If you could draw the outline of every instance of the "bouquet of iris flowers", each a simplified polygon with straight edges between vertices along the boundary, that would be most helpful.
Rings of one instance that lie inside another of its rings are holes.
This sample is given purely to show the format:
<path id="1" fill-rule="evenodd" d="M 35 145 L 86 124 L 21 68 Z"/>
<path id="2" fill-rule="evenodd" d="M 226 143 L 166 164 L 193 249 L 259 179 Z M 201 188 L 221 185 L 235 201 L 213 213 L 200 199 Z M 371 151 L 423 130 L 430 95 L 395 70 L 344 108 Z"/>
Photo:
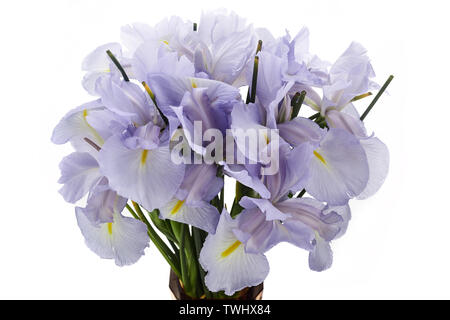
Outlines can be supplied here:
<path id="1" fill-rule="evenodd" d="M 244 289 L 261 284 L 268 275 L 269 265 L 265 253 L 280 242 L 288 242 L 309 252 L 309 267 L 315 271 L 326 270 L 332 263 L 331 242 L 345 234 L 351 215 L 348 200 L 369 198 L 381 187 L 388 173 L 389 153 L 384 143 L 366 129 L 363 121 L 393 78 L 389 78 L 382 87 L 373 81 L 375 74 L 362 44 L 354 42 L 332 64 L 309 52 L 309 31 L 304 27 L 293 37 L 288 33 L 276 39 L 267 29 L 255 28 L 233 12 L 217 11 L 202 14 L 198 24 L 175 17 L 164 20 L 153 27 L 138 23 L 122 27 L 122 43 L 108 43 L 96 49 L 85 58 L 81 67 L 86 72 L 82 83 L 85 89 L 96 98 L 68 112 L 53 131 L 52 141 L 57 144 L 71 143 L 76 150 L 61 161 L 60 192 L 66 201 L 77 205 L 75 211 L 78 225 L 88 247 L 102 258 L 113 259 L 119 267 L 138 262 L 151 241 L 168 262 L 174 275 L 179 278 L 187 298 L 216 298 L 237 297 Z M 234 203 L 225 205 L 225 176 L 228 184 L 235 180 Z M 361 116 L 353 103 L 372 95 L 373 99 Z"/>

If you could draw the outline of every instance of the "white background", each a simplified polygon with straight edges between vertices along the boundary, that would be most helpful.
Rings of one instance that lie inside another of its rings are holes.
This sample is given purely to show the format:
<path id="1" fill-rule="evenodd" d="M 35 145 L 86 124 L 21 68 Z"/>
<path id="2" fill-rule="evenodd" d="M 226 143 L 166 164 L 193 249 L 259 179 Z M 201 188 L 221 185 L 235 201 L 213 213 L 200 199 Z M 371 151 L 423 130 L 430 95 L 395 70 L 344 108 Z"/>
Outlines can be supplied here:
<path id="1" fill-rule="evenodd" d="M 367 201 L 351 201 L 353 216 L 346 236 L 333 243 L 335 257 L 333 267 L 324 273 L 309 271 L 306 252 L 289 245 L 281 245 L 268 252 L 271 271 L 265 282 L 264 298 L 270 299 L 346 299 L 449 298 L 450 277 L 449 236 L 450 221 L 449 198 L 449 84 L 449 22 L 447 1 L 229 1 L 111 1 L 2 1 L 0 5 L 0 126 L 1 130 L 0 185 L 0 298 L 65 298 L 169 299 L 168 280 L 169 268 L 153 245 L 139 262 L 131 267 L 119 268 L 111 260 L 101 260 L 86 247 L 76 224 L 73 206 L 64 202 L 57 192 L 58 164 L 61 158 L 70 152 L 70 147 L 53 145 L 50 141 L 52 129 L 68 110 L 91 99 L 82 89 L 80 64 L 84 56 L 100 44 L 119 40 L 120 26 L 137 21 L 153 24 L 172 14 L 197 22 L 202 10 L 224 7 L 234 10 L 258 27 L 266 27 L 280 37 L 286 27 L 294 35 L 304 24 L 310 28 L 312 52 L 329 61 L 334 61 L 354 39 L 368 48 L 380 84 L 392 73 L 396 76 L 389 90 L 366 120 L 366 125 L 389 146 L 391 154 L 390 174 L 381 191 Z M 233 186 L 229 185 L 227 194 L 230 199 Z M 363 109 L 369 100 L 358 105 Z"/>

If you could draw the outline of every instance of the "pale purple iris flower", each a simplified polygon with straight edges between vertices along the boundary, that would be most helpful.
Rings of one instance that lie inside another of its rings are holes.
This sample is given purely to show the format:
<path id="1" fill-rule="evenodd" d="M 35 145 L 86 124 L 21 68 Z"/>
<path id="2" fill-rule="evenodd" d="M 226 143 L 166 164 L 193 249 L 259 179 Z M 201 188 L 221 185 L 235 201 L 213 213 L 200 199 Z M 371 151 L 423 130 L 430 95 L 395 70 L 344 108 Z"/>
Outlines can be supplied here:
<path id="1" fill-rule="evenodd" d="M 142 222 L 122 215 L 121 213 L 128 201 L 109 188 L 106 178 L 103 178 L 101 182 L 91 191 L 85 208 L 76 207 L 76 217 L 81 231 L 85 239 L 86 245 L 94 252 L 101 257 L 107 259 L 114 259 L 118 266 L 130 265 L 138 261 L 141 256 L 144 255 L 144 249 L 149 246 L 149 238 L 146 225 Z"/>
<path id="2" fill-rule="evenodd" d="M 198 165 L 194 164 L 186 166 L 185 176 L 181 185 L 174 197 L 166 204 L 160 207 L 160 217 L 163 219 L 168 219 L 192 225 L 209 233 L 214 235 L 220 215 L 216 207 L 209 203 L 220 191 L 223 187 L 223 179 L 216 176 L 217 174 L 217 166 L 213 165 L 201 164 Z"/>
<path id="3" fill-rule="evenodd" d="M 281 146 L 284 151 L 280 155 L 280 169 L 278 174 L 264 177 L 264 182 L 271 195 L 269 199 L 243 197 L 239 203 L 245 210 L 238 216 L 238 227 L 233 231 L 240 242 L 245 243 L 245 250 L 249 253 L 264 253 L 280 242 L 288 242 L 306 250 L 310 251 L 310 264 L 312 269 L 321 271 L 331 265 L 331 255 L 327 253 L 329 249 L 329 242 L 337 237 L 340 232 L 345 229 L 348 222 L 344 217 L 334 211 L 325 212 L 328 207 L 313 198 L 288 198 L 290 192 L 295 193 L 303 188 L 309 179 L 309 170 L 304 164 L 308 163 L 311 157 L 312 148 L 307 142 L 291 150 L 287 145 Z M 344 211 L 350 210 L 347 206 Z"/>
<path id="4" fill-rule="evenodd" d="M 102 93 L 102 100 L 107 108 L 127 120 L 128 126 L 121 131 L 106 140 L 99 153 L 99 163 L 101 171 L 108 178 L 110 186 L 120 194 L 142 205 L 145 209 L 152 211 L 167 203 L 174 195 L 181 183 L 184 176 L 184 165 L 172 163 L 169 145 L 169 135 L 166 130 L 161 131 L 162 121 L 158 115 L 151 99 L 145 96 L 145 92 L 132 83 L 125 82 L 119 83 L 111 80 L 101 87 L 102 82 L 98 82 L 98 91 Z M 137 129 L 130 128 L 130 124 Z"/>

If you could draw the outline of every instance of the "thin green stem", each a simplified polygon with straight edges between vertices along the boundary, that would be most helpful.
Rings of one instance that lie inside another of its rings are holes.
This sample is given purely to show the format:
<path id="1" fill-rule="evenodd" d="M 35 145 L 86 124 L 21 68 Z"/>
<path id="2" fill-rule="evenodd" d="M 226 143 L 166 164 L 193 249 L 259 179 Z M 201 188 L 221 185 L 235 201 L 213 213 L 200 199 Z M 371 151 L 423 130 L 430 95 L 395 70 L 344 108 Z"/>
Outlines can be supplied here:
<path id="1" fill-rule="evenodd" d="M 136 211 L 135 210 L 136 217 L 137 215 L 139 219 L 146 224 L 148 230 L 148 234 L 150 238 L 154 244 L 169 264 L 177 276 L 180 277 L 181 275 L 179 267 L 175 263 L 177 260 L 173 253 L 170 249 L 159 236 L 153 228 L 148 220 L 145 216 L 139 205 L 136 202 L 132 201 L 132 203 Z M 128 210 L 132 209 L 128 205 Z"/>
<path id="2" fill-rule="evenodd" d="M 364 120 L 376 103 L 381 96 L 389 85 L 395 76 L 391 75 L 384 84 L 379 91 L 367 108 L 364 112 L 360 118 L 361 121 L 365 121 Z"/>
<path id="3" fill-rule="evenodd" d="M 126 73 L 124 69 L 120 63 L 114 55 L 110 50 L 107 50 L 106 52 L 107 54 L 118 69 L 121 73 L 124 80 L 124 81 L 128 82 L 130 81 L 129 78 Z"/>
<path id="4" fill-rule="evenodd" d="M 138 220 L 141 220 L 131 207 L 130 207 L 128 203 L 127 202 L 126 207 L 133 217 Z"/>
<path id="5" fill-rule="evenodd" d="M 320 116 L 320 112 L 318 112 L 309 117 L 310 120 L 314 120 Z"/>
<path id="6" fill-rule="evenodd" d="M 181 239 L 180 248 L 180 254 L 181 274 L 181 279 L 183 283 L 184 287 L 185 292 L 190 292 L 190 283 L 188 280 L 188 271 L 186 257 L 185 250 L 186 234 L 185 236 L 186 228 L 182 227 L 180 235 Z"/>
<path id="7" fill-rule="evenodd" d="M 199 261 L 200 253 L 201 249 L 203 245 L 203 242 L 201 238 L 201 234 L 199 229 L 194 227 L 193 226 L 192 231 L 193 237 L 194 239 L 197 261 Z M 200 277 L 199 281 L 204 293 L 208 299 L 211 298 L 211 294 L 207 287 L 206 286 L 204 281 L 205 275 L 206 274 L 201 265 L 199 263 L 198 269 Z"/>
<path id="8" fill-rule="evenodd" d="M 252 85 L 251 90 L 250 101 L 251 103 L 255 103 L 256 99 L 257 78 L 258 76 L 259 56 L 255 56 L 254 61 L 254 66 L 252 78 Z"/>

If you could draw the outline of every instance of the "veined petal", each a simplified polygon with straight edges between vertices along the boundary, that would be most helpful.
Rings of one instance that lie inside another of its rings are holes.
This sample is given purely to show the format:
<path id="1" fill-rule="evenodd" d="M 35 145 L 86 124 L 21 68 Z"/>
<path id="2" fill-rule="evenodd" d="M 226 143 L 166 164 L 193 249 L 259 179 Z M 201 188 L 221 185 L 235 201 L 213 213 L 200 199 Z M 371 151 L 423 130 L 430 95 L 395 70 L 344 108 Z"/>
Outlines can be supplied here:
<path id="1" fill-rule="evenodd" d="M 110 66 L 111 60 L 105 51 L 109 50 L 113 53 L 116 58 L 120 58 L 122 54 L 121 44 L 117 43 L 108 43 L 103 45 L 102 45 L 97 48 L 93 51 L 83 60 L 82 67 L 82 71 L 90 71 L 109 72 L 109 68 Z"/>
<path id="2" fill-rule="evenodd" d="M 273 205 L 269 200 L 265 199 L 251 198 L 246 196 L 241 199 L 239 203 L 243 208 L 250 209 L 257 207 L 265 214 L 267 220 L 283 220 L 287 219 L 290 215 L 282 212 Z"/>
<path id="3" fill-rule="evenodd" d="M 307 192 L 317 199 L 328 203 L 331 205 L 345 205 L 349 199 L 361 194 L 367 185 L 369 177 L 369 170 L 367 158 L 365 152 L 357 138 L 344 130 L 331 128 L 321 142 L 319 147 L 314 151 L 314 155 L 310 163 L 310 178 L 305 188 Z"/>
<path id="4" fill-rule="evenodd" d="M 375 137 L 371 137 L 371 138 L 359 140 L 365 152 L 368 160 L 369 170 L 369 179 L 366 187 L 361 194 L 358 195 L 357 199 L 365 199 L 375 194 L 380 188 L 384 182 L 387 176 L 389 169 L 389 151 L 386 145 L 382 141 Z"/>
<path id="5" fill-rule="evenodd" d="M 330 244 L 322 238 L 317 234 L 313 242 L 314 244 L 314 248 L 309 254 L 309 265 L 311 270 L 316 271 L 323 271 L 331 267 L 333 259 L 333 255 Z"/>
<path id="6" fill-rule="evenodd" d="M 187 165 L 184 179 L 177 194 L 181 196 L 180 199 L 185 199 L 187 203 L 194 203 L 200 201 L 210 202 L 220 191 L 223 188 L 224 182 L 222 178 L 217 177 L 217 165 L 198 164 L 200 165 L 192 164 L 194 165 Z"/>
<path id="7" fill-rule="evenodd" d="M 232 34 L 220 41 L 215 42 L 212 46 L 212 66 L 211 75 L 213 79 L 231 84 L 240 76 L 247 62 L 254 53 L 256 45 L 256 41 L 250 27 L 246 29 L 246 30 Z"/>
<path id="8" fill-rule="evenodd" d="M 204 201 L 199 201 L 194 204 L 186 202 L 185 200 L 180 200 L 176 198 L 160 208 L 161 219 L 168 219 L 191 225 L 203 230 L 210 234 L 214 234 L 220 217 L 219 211 L 212 205 Z"/>
<path id="9" fill-rule="evenodd" d="M 237 219 L 239 224 L 233 231 L 239 240 L 245 244 L 245 251 L 248 253 L 265 253 L 280 242 L 288 242 L 300 247 L 308 250 L 312 249 L 311 241 L 313 238 L 313 234 L 312 230 L 301 222 L 296 220 L 288 219 L 283 222 L 276 220 L 266 221 L 266 216 L 259 208 L 255 208 L 247 209 L 241 212 Z"/>
<path id="10" fill-rule="evenodd" d="M 315 199 L 309 198 L 291 198 L 274 205 L 281 211 L 290 215 L 289 221 L 297 220 L 312 229 L 313 232 L 318 232 L 320 236 L 329 241 L 330 241 L 336 237 L 340 230 L 343 219 L 340 215 L 332 211 L 324 214 L 325 205 Z M 285 224 L 289 224 L 287 220 Z"/>
<path id="11" fill-rule="evenodd" d="M 171 200 L 183 180 L 185 167 L 184 165 L 178 165 L 172 162 L 169 146 L 161 146 L 155 149 L 149 150 L 138 149 L 134 150 L 130 149 L 123 145 L 120 136 L 113 136 L 107 140 L 99 154 L 99 162 L 102 173 L 108 178 L 110 186 L 120 194 L 144 206 L 147 210 L 151 211 L 164 205 Z"/>
<path id="12" fill-rule="evenodd" d="M 101 182 L 97 184 L 90 194 L 85 208 L 80 209 L 93 224 L 97 224 L 104 223 L 113 222 L 114 212 L 122 212 L 126 205 L 127 199 L 120 196 L 113 190 L 109 188 L 108 183 L 106 178 L 103 178 Z"/>
<path id="13" fill-rule="evenodd" d="M 88 152 L 94 150 L 82 139 L 88 138 L 100 146 L 104 143 L 104 139 L 88 121 L 87 118 L 91 112 L 104 109 L 104 108 L 100 100 L 96 100 L 78 107 L 72 110 L 63 117 L 53 131 L 51 139 L 54 144 L 64 144 L 71 141 L 77 151 L 84 151 Z"/>
<path id="14" fill-rule="evenodd" d="M 326 114 L 326 118 L 327 122 L 330 127 L 343 129 L 347 131 L 355 136 L 359 139 L 364 139 L 367 137 L 367 133 L 363 123 L 359 118 L 360 117 L 355 117 L 343 112 L 340 112 L 336 110 L 329 110 Z"/>
<path id="15" fill-rule="evenodd" d="M 325 134 L 326 131 L 322 129 L 313 121 L 309 119 L 301 117 L 297 117 L 290 121 L 278 124 L 279 133 L 282 138 L 287 142 L 293 146 L 298 146 L 303 143 L 308 142 L 312 144 L 317 146 L 318 144 Z"/>
<path id="16" fill-rule="evenodd" d="M 57 183 L 65 184 L 59 191 L 67 202 L 74 203 L 79 200 L 91 190 L 100 180 L 102 178 L 97 161 L 88 153 L 75 152 L 64 158 L 60 164 L 61 176 Z"/>
<path id="17" fill-rule="evenodd" d="M 149 238 L 147 232 L 147 227 L 140 221 L 123 216 L 119 213 L 114 214 L 114 221 L 109 223 L 93 224 L 87 217 L 80 207 L 76 207 L 76 215 L 79 227 L 85 239 L 86 244 L 91 250 L 102 258 L 107 259 L 114 259 L 116 264 L 119 266 L 129 265 L 137 262 L 144 253 L 144 249 L 149 246 Z"/>
<path id="18" fill-rule="evenodd" d="M 137 85 L 133 83 L 124 81 L 118 81 L 111 78 L 100 78 L 96 83 L 96 90 L 101 97 L 101 100 L 105 107 L 138 125 L 144 125 L 153 120 L 155 111 L 155 108 L 149 96 Z"/>
<path id="19" fill-rule="evenodd" d="M 216 292 L 224 290 L 227 295 L 231 295 L 237 291 L 247 287 L 259 285 L 267 276 L 269 271 L 269 265 L 266 257 L 262 254 L 257 254 L 245 253 L 244 246 L 234 235 L 233 230 L 237 225 L 237 221 L 232 219 L 229 214 L 224 210 L 221 215 L 215 235 L 209 234 L 201 251 L 199 261 L 207 273 L 205 278 L 205 282 L 209 290 Z"/>
<path id="20" fill-rule="evenodd" d="M 270 197 L 270 193 L 266 186 L 263 183 L 259 177 L 250 173 L 244 165 L 231 164 L 221 163 L 224 167 L 224 172 L 229 176 L 235 179 L 244 185 L 249 187 L 256 191 L 261 197 L 266 199 Z"/>

